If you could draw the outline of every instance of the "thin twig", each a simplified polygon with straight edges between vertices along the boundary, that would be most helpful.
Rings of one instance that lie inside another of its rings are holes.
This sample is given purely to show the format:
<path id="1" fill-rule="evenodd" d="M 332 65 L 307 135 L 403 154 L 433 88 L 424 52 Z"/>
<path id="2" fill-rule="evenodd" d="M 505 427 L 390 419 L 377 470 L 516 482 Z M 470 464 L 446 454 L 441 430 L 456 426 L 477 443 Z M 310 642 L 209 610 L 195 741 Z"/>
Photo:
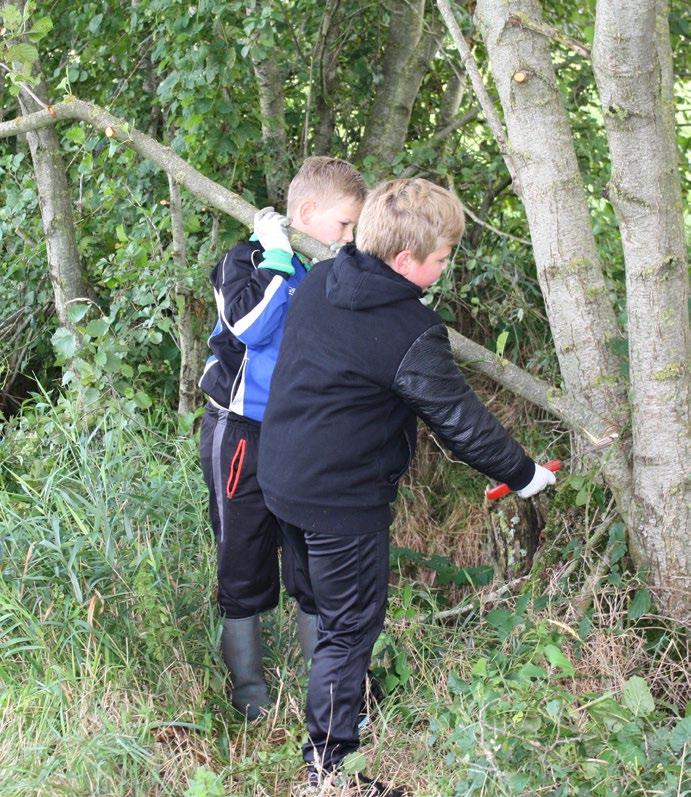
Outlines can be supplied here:
<path id="1" fill-rule="evenodd" d="M 32 99 L 44 109 L 50 107 L 44 102 L 30 89 L 26 83 L 20 81 L 18 84 L 22 90 L 24 92 L 29 95 Z M 9 75 L 14 71 L 4 63 L 0 62 L 0 68 L 4 68 Z"/>
<path id="2" fill-rule="evenodd" d="M 572 50 L 587 59 L 591 58 L 591 48 L 585 44 L 552 26 L 546 23 L 532 19 L 528 15 L 521 13 L 513 13 L 509 15 L 508 21 L 512 25 L 525 28 L 542 35 Z"/>
<path id="3" fill-rule="evenodd" d="M 520 185 L 516 168 L 509 150 L 508 141 L 502 123 L 486 88 L 478 67 L 450 7 L 448 0 L 437 0 L 437 4 L 469 77 L 491 130 L 496 140 L 508 170 L 512 178 L 513 186 L 517 193 L 520 193 Z"/>

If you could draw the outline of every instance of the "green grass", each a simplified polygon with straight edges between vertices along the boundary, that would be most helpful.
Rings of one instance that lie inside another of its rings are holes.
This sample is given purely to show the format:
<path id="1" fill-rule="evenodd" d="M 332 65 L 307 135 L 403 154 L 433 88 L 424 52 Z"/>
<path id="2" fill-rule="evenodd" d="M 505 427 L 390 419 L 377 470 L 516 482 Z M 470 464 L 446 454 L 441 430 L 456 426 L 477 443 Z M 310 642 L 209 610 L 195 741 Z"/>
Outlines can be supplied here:
<path id="1" fill-rule="evenodd" d="M 173 420 L 162 415 L 127 415 L 131 410 L 116 402 L 97 409 L 39 399 L 12 423 L 0 445 L 0 797 L 80 795 L 214 797 L 218 795 L 287 795 L 300 778 L 305 678 L 293 633 L 293 608 L 286 599 L 265 621 L 268 677 L 278 703 L 263 723 L 247 727 L 230 706 L 217 646 L 219 629 L 213 601 L 215 558 L 195 440 L 178 435 Z M 532 578 L 530 592 L 442 621 L 433 619 L 434 610 L 444 607 L 445 587 L 427 588 L 408 573 L 392 589 L 387 626 L 375 649 L 374 668 L 390 692 L 362 739 L 365 771 L 407 784 L 415 795 L 677 795 L 691 792 L 686 758 L 691 730 L 691 719 L 684 719 L 684 638 L 653 615 L 632 623 L 626 619 L 631 597 L 625 586 L 605 586 L 586 624 L 570 616 L 564 596 Z"/>

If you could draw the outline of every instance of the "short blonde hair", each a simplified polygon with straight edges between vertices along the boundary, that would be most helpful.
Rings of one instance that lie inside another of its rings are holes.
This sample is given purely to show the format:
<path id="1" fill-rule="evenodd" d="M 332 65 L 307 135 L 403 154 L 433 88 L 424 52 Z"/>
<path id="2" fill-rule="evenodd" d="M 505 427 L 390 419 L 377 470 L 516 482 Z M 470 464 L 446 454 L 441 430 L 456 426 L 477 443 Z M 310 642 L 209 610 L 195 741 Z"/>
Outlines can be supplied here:
<path id="1" fill-rule="evenodd" d="M 324 156 L 313 156 L 306 159 L 289 185 L 287 196 L 287 212 L 290 217 L 300 202 L 305 199 L 332 204 L 344 198 L 351 198 L 361 203 L 366 199 L 367 191 L 362 175 L 348 162 L 335 158 Z"/>
<path id="2" fill-rule="evenodd" d="M 443 244 L 455 245 L 463 234 L 465 223 L 461 202 L 453 193 L 422 178 L 411 178 L 394 180 L 381 183 L 371 191 L 363 207 L 356 232 L 356 244 L 359 249 L 386 261 L 391 261 L 400 251 L 409 250 L 416 260 L 421 261 Z"/>

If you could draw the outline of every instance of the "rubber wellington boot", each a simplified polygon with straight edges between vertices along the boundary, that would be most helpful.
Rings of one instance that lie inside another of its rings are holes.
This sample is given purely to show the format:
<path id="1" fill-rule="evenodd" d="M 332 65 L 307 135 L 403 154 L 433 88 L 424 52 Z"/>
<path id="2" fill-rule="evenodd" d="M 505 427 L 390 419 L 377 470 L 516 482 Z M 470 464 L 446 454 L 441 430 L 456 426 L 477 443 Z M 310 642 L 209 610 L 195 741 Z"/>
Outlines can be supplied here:
<path id="1" fill-rule="evenodd" d="M 308 665 L 312 658 L 317 639 L 317 615 L 309 614 L 299 608 L 297 615 L 297 635 L 303 658 L 306 666 Z"/>
<path id="2" fill-rule="evenodd" d="M 232 684 L 232 705 L 252 722 L 261 715 L 261 710 L 268 707 L 270 703 L 267 686 L 263 676 L 262 655 L 262 645 L 259 616 L 255 615 L 247 618 L 223 618 L 223 625 L 221 637 L 221 650 L 224 661 L 230 673 Z"/>

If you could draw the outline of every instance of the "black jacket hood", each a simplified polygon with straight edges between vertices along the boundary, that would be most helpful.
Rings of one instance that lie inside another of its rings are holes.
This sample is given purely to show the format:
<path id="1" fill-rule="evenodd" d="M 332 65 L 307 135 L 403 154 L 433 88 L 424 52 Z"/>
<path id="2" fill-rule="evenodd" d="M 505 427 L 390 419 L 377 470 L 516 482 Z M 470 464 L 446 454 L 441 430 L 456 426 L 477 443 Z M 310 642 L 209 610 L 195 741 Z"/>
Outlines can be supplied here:
<path id="1" fill-rule="evenodd" d="M 346 244 L 339 250 L 326 281 L 326 298 L 332 306 L 353 310 L 360 310 L 387 305 L 408 299 L 419 299 L 422 295 L 421 289 L 400 275 L 379 259 L 359 250 L 352 244 Z"/>

